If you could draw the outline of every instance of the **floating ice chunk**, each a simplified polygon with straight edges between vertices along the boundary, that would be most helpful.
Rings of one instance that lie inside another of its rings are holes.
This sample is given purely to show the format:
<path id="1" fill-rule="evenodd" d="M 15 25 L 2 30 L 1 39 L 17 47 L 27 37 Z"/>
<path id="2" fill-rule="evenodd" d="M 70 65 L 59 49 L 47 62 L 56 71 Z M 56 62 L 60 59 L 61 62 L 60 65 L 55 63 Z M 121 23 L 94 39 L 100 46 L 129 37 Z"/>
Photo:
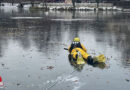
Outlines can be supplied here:
<path id="1" fill-rule="evenodd" d="M 66 78 L 66 81 L 71 81 L 73 82 L 80 79 L 77 77 L 72 77 L 70 78 Z"/>

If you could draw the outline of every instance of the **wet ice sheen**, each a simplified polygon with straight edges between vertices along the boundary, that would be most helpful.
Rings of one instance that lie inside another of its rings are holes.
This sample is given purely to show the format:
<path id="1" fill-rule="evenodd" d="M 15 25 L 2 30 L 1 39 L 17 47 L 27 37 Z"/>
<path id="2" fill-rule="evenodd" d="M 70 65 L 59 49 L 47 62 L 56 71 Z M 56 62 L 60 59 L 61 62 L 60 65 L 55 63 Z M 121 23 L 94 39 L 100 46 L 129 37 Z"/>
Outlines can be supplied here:
<path id="1" fill-rule="evenodd" d="M 123 90 L 130 90 L 130 81 L 129 83 L 130 77 L 130 66 L 129 62 L 130 54 L 129 47 L 130 49 L 130 26 L 129 28 L 130 22 L 130 13 L 110 12 L 66 12 L 52 11 L 46 12 L 40 11 L 18 10 L 20 9 L 14 10 L 8 10 L 0 9 L 0 74 L 3 78 L 3 82 L 5 82 L 6 90 L 45 90 L 46 88 L 51 87 L 50 90 L 111 90 L 116 90 L 114 89 Z M 107 68 L 101 69 L 93 65 L 93 66 L 86 64 L 78 71 L 68 60 L 68 51 L 63 50 L 68 47 L 75 36 L 80 36 L 81 41 L 87 49 L 88 53 L 93 56 L 97 56 L 101 54 L 105 55 L 107 60 L 106 61 Z M 53 66 L 53 69 L 47 69 L 47 66 Z M 69 73 L 75 70 L 75 73 Z"/>
<path id="2" fill-rule="evenodd" d="M 93 21 L 93 19 L 50 19 L 53 21 Z"/>
<path id="3" fill-rule="evenodd" d="M 42 19 L 44 17 L 11 17 L 11 19 Z"/>
<path id="4" fill-rule="evenodd" d="M 71 84 L 75 84 L 71 86 L 72 88 L 72 90 L 79 90 L 80 88 L 83 84 L 84 83 L 81 83 L 79 78 L 76 76 L 70 75 L 66 75 L 68 76 L 63 75 L 63 76 L 56 77 L 58 78 L 55 80 L 46 81 L 46 84 L 50 85 L 45 89 L 48 90 L 49 90 L 54 87 L 58 87 L 60 83 L 61 84 L 62 84 L 66 83 L 71 82 Z"/>

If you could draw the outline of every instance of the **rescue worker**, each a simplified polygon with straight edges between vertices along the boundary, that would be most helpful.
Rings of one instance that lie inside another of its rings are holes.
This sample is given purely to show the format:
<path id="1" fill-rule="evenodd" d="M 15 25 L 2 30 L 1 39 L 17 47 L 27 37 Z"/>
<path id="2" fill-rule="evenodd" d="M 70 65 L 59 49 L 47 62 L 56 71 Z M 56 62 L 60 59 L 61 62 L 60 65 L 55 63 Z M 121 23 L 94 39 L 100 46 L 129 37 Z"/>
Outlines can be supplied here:
<path id="1" fill-rule="evenodd" d="M 87 61 L 88 64 L 93 64 L 97 62 L 105 62 L 105 60 L 106 60 L 104 55 L 100 55 L 97 57 L 93 57 L 93 58 L 88 54 L 86 49 L 84 45 L 80 43 L 80 39 L 77 37 L 76 36 L 73 40 L 73 41 L 71 45 L 70 47 L 69 45 L 68 51 L 70 52 L 70 56 L 72 56 L 74 60 L 78 60 L 76 59 L 80 56 L 82 56 L 85 61 Z M 80 53 L 80 54 L 79 55 L 79 53 Z"/>
<path id="2" fill-rule="evenodd" d="M 71 54 L 71 51 L 75 48 L 80 48 L 84 50 L 86 52 L 87 51 L 84 45 L 80 43 L 80 39 L 77 37 L 75 38 L 74 38 L 72 43 L 70 47 L 69 45 L 69 49 L 68 49 Z"/>
<path id="3" fill-rule="evenodd" d="M 72 44 L 70 45 L 72 46 L 69 46 L 68 50 L 70 53 L 70 54 L 73 58 L 74 59 L 76 60 L 78 56 L 78 52 L 79 53 L 83 56 L 83 58 L 87 60 L 90 55 L 88 54 L 86 49 L 84 45 L 80 43 L 80 39 L 77 37 L 76 36 L 73 40 Z"/>

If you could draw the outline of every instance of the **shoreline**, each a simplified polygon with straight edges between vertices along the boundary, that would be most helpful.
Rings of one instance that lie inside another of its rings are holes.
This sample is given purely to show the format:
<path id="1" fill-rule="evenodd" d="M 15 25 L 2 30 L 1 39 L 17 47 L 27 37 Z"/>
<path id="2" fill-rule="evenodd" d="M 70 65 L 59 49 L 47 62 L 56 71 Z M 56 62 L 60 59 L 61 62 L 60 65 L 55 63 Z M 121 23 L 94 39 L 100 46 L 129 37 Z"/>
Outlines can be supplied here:
<path id="1" fill-rule="evenodd" d="M 102 7 L 98 8 L 94 7 L 77 7 L 79 8 L 75 7 L 77 8 L 70 7 L 66 8 L 67 7 L 46 7 L 48 8 L 44 7 L 31 7 L 28 9 L 33 10 L 49 10 L 62 11 L 125 11 L 121 8 L 118 8 L 114 6 L 115 7 Z"/>
<path id="2" fill-rule="evenodd" d="M 60 3 L 46 3 L 34 4 L 33 8 L 31 5 L 32 4 L 29 4 L 23 3 L 23 7 L 20 7 L 20 4 L 18 3 L 13 4 L 13 5 L 10 3 L 1 3 L 0 8 L 8 7 L 19 8 L 27 8 L 31 10 L 51 10 L 66 11 L 120 11 L 129 12 L 130 10 L 130 9 L 123 9 L 125 8 L 115 6 L 111 3 L 99 3 L 99 7 L 97 7 L 97 3 L 76 3 L 75 8 L 74 8 L 72 4 Z"/>

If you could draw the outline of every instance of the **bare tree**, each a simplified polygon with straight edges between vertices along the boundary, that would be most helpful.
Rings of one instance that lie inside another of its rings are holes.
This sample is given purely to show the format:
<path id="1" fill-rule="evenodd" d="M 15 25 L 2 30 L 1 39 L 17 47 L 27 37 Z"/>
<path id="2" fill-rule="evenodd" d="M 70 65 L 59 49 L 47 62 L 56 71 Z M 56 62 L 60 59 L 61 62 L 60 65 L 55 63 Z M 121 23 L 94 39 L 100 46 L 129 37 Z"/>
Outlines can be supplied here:
<path id="1" fill-rule="evenodd" d="M 14 3 L 14 0 L 11 1 L 13 6 Z"/>
<path id="2" fill-rule="evenodd" d="M 97 5 L 97 9 L 99 6 L 99 0 L 96 0 Z"/>
<path id="3" fill-rule="evenodd" d="M 44 9 L 47 9 L 47 0 L 42 0 L 42 2 Z"/>
<path id="4" fill-rule="evenodd" d="M 75 9 L 75 6 L 76 0 L 72 0 L 72 4 L 74 9 Z"/>
<path id="5" fill-rule="evenodd" d="M 4 0 L 0 0 L 0 5 L 1 3 L 1 2 Z"/>
<path id="6" fill-rule="evenodd" d="M 34 4 L 35 0 L 31 0 L 31 6 L 34 7 Z"/>

